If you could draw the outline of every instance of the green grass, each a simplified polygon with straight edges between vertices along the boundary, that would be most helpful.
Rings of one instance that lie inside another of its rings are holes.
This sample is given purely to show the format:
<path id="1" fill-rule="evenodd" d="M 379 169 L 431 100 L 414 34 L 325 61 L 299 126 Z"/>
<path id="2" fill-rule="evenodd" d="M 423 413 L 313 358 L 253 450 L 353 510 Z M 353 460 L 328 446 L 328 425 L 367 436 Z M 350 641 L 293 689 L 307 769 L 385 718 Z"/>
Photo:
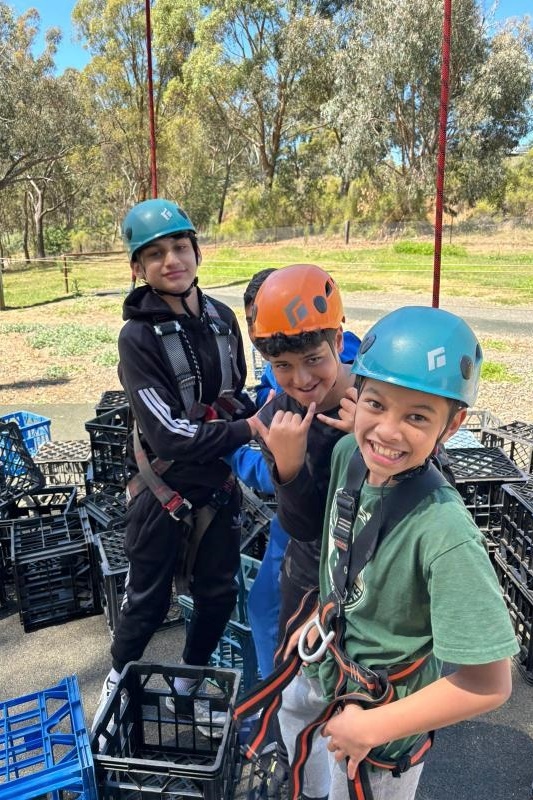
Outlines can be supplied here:
<path id="1" fill-rule="evenodd" d="M 49 326 L 42 324 L 15 324 L 0 325 L 0 334 L 18 333 L 25 335 L 27 343 L 34 349 L 39 350 L 48 348 L 52 355 L 68 358 L 87 355 L 94 352 L 98 353 L 98 363 L 105 365 L 100 359 L 109 359 L 112 352 L 115 360 L 110 362 L 112 366 L 116 361 L 116 348 L 117 336 L 116 332 L 104 326 L 89 326 L 71 323 Z"/>
<path id="2" fill-rule="evenodd" d="M 482 365 L 481 374 L 481 379 L 490 382 L 509 382 L 514 383 L 520 381 L 520 377 L 510 372 L 504 365 L 489 361 L 485 361 Z"/>
<path id="3" fill-rule="evenodd" d="M 405 240 L 389 244 L 344 245 L 341 241 L 329 243 L 311 239 L 300 244 L 261 245 L 237 247 L 204 247 L 204 258 L 199 274 L 200 282 L 205 288 L 244 283 L 258 270 L 269 266 L 280 267 L 292 263 L 316 263 L 330 271 L 345 292 L 412 292 L 416 295 L 424 294 L 431 299 L 433 288 L 433 242 Z M 8 308 L 19 308 L 54 303 L 54 310 L 67 316 L 76 313 L 90 318 L 92 297 L 95 292 L 111 292 L 103 302 L 119 314 L 122 301 L 130 283 L 130 273 L 125 257 L 114 256 L 71 259 L 68 264 L 68 292 L 61 261 L 40 262 L 38 266 L 24 265 L 18 270 L 10 266 L 3 276 L 5 302 Z M 440 285 L 440 295 L 473 297 L 491 305 L 512 305 L 533 302 L 533 267 L 530 251 L 503 255 L 471 253 L 468 246 L 444 244 L 442 250 Z M 60 302 L 65 297 L 76 298 L 76 303 L 62 310 Z"/>

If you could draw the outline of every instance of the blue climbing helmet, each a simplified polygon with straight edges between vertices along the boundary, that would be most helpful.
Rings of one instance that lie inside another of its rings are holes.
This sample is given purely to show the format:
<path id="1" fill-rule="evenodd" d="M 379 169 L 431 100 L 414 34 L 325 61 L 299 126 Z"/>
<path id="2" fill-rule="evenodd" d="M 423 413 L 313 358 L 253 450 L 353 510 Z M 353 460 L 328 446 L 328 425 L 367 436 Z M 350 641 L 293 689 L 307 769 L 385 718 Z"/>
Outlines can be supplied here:
<path id="1" fill-rule="evenodd" d="M 186 212 L 175 202 L 163 199 L 151 199 L 136 204 L 127 214 L 123 221 L 121 230 L 123 242 L 131 261 L 134 257 L 137 251 L 154 240 L 164 236 L 169 236 L 188 232 L 196 234 L 196 230 Z"/>
<path id="2" fill-rule="evenodd" d="M 470 326 L 461 318 L 444 310 L 422 306 L 410 306 L 395 310 L 376 322 L 363 338 L 352 371 L 357 375 L 452 399 L 471 407 L 476 401 L 482 361 L 482 349 Z"/>

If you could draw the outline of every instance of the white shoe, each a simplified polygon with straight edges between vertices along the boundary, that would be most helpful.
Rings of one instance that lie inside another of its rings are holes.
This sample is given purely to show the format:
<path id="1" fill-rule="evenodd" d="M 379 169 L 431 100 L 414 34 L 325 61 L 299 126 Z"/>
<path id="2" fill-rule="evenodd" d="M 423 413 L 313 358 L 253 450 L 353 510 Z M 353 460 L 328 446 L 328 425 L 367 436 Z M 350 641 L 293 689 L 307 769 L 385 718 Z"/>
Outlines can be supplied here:
<path id="1" fill-rule="evenodd" d="M 196 700 L 194 703 L 194 721 L 197 729 L 205 738 L 222 739 L 224 731 L 224 725 L 227 719 L 227 712 L 215 711 L 210 711 L 210 704 L 208 700 Z M 172 714 L 176 714 L 174 699 L 170 694 L 165 700 L 165 704 L 167 708 Z M 183 715 L 184 721 L 191 722 L 192 716 Z"/>
<path id="2" fill-rule="evenodd" d="M 104 681 L 101 692 L 97 708 L 93 720 L 91 728 L 91 732 L 94 731 L 102 715 L 108 699 L 111 694 L 117 685 L 117 682 L 111 678 L 111 674 L 110 672 Z"/>

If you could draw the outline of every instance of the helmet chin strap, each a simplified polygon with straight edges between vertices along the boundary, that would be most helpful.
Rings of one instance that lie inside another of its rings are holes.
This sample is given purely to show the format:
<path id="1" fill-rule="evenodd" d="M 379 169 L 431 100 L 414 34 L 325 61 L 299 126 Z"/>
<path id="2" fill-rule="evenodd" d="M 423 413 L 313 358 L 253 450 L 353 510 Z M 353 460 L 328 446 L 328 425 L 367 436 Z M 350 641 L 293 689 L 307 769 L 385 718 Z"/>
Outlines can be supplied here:
<path id="1" fill-rule="evenodd" d="M 199 279 L 195 278 L 189 287 L 185 291 L 181 292 L 162 291 L 152 287 L 153 292 L 159 295 L 167 295 L 183 299 L 187 298 L 191 293 L 197 285 Z"/>

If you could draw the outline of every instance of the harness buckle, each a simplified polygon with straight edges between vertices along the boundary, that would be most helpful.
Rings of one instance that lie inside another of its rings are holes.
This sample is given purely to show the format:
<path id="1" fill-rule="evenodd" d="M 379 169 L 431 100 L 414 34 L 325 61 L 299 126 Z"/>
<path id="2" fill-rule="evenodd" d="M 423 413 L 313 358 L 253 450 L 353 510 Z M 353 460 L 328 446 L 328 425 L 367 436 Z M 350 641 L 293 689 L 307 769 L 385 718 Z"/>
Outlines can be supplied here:
<path id="1" fill-rule="evenodd" d="M 176 492 L 172 497 L 163 507 L 175 521 L 181 522 L 191 511 L 192 507 L 191 503 L 185 498 Z"/>
<path id="2" fill-rule="evenodd" d="M 298 643 L 298 652 L 301 659 L 307 663 L 314 663 L 322 658 L 335 635 L 334 630 L 327 633 L 322 626 L 320 619 L 319 612 L 313 618 L 307 621 L 302 630 Z M 315 627 L 319 634 L 321 642 L 319 646 L 312 652 L 307 651 L 306 644 L 307 634 Z"/>

